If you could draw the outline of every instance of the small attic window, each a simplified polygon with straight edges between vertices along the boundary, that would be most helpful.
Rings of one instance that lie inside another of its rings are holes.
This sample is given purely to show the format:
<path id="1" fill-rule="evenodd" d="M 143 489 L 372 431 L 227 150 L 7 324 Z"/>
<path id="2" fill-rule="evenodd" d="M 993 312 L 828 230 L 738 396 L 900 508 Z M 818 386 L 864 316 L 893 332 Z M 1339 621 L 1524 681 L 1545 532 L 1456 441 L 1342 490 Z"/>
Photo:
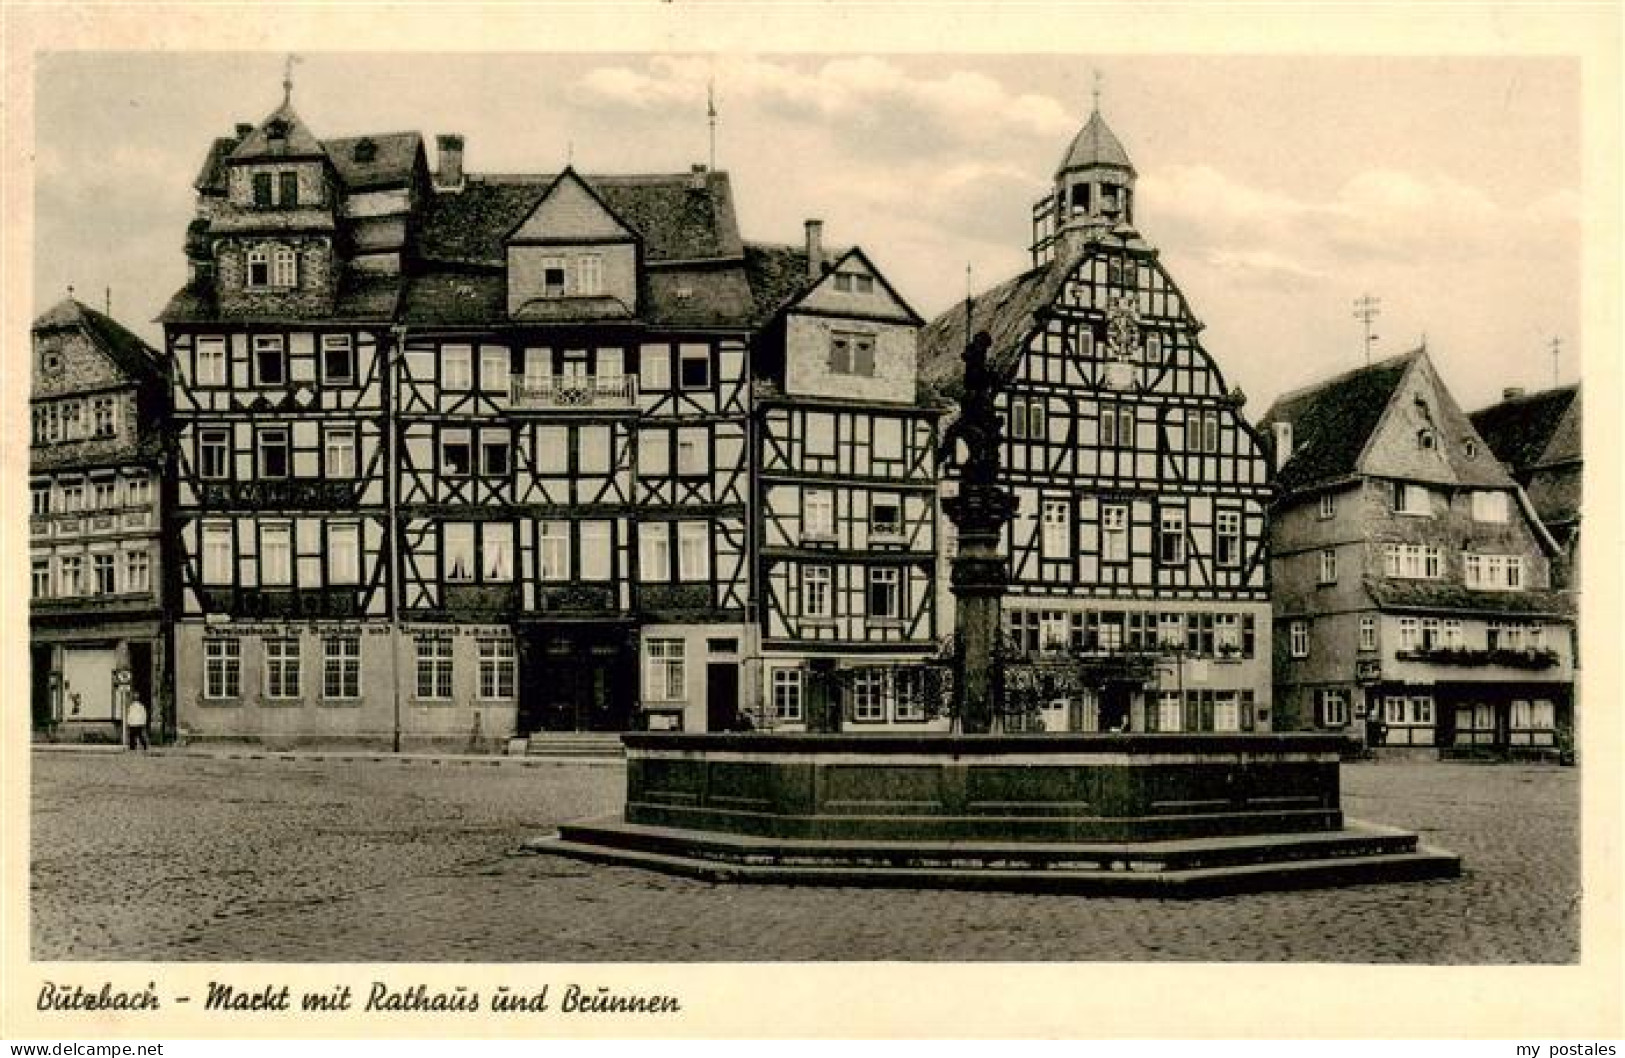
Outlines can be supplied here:
<path id="1" fill-rule="evenodd" d="M 265 128 L 267 136 L 272 142 L 285 140 L 289 129 L 288 123 L 281 119 L 275 119 L 266 124 Z"/>
<path id="2" fill-rule="evenodd" d="M 1466 458 L 1471 459 L 1476 458 L 1477 452 L 1477 446 L 1475 441 L 1471 440 L 1467 440 L 1464 445 L 1464 450 Z"/>
<path id="3" fill-rule="evenodd" d="M 372 139 L 364 137 L 355 143 L 352 150 L 352 156 L 354 161 L 362 163 L 369 163 L 375 160 L 377 153 L 377 145 Z"/>
<path id="4" fill-rule="evenodd" d="M 843 292 L 872 293 L 874 289 L 874 277 L 865 274 L 846 272 L 837 272 L 834 277 L 835 290 Z"/>
<path id="5" fill-rule="evenodd" d="M 1437 446 L 1437 441 L 1435 432 L 1429 428 L 1423 428 L 1418 431 L 1417 436 L 1419 448 L 1423 450 L 1434 450 Z"/>

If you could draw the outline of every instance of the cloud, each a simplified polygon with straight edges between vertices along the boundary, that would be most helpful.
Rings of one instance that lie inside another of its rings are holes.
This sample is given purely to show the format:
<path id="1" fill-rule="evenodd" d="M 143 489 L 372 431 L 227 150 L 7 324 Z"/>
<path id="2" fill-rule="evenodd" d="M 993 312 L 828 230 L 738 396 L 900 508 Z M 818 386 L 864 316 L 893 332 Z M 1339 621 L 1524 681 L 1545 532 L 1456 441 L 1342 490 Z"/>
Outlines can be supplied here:
<path id="1" fill-rule="evenodd" d="M 1053 98 L 1035 93 L 1013 93 L 991 75 L 959 70 L 939 76 L 920 76 L 893 62 L 873 56 L 833 58 L 808 68 L 754 57 L 717 63 L 703 58 L 659 56 L 640 66 L 601 66 L 590 71 L 571 88 L 568 97 L 573 104 L 590 109 L 653 114 L 675 107 L 696 105 L 713 85 L 719 105 L 726 110 L 741 109 L 820 125 L 835 141 L 860 136 L 869 150 L 891 153 L 898 143 L 941 151 L 996 139 L 1057 141 L 1073 131 L 1079 119 Z"/>
<path id="2" fill-rule="evenodd" d="M 1540 225 L 1576 219 L 1579 199 L 1573 191 L 1558 191 L 1532 203 L 1500 204 L 1480 189 L 1448 176 L 1380 167 L 1358 171 L 1323 198 L 1296 197 L 1242 182 L 1208 165 L 1169 167 L 1141 181 L 1139 215 L 1154 227 L 1175 230 L 1181 244 L 1229 265 L 1268 270 L 1305 278 L 1322 277 L 1378 264 L 1411 264 L 1425 257 L 1433 262 L 1471 259 L 1501 246 L 1511 230 L 1533 236 Z"/>

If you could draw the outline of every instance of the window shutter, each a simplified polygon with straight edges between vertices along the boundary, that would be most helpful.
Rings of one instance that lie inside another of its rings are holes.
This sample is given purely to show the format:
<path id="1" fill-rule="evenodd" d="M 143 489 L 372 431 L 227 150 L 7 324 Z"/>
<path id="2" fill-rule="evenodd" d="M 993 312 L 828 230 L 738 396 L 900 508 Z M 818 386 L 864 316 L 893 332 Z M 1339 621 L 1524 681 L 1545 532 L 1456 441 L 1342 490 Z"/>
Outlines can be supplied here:
<path id="1" fill-rule="evenodd" d="M 1243 731 L 1253 731 L 1255 726 L 1254 711 L 1254 700 L 1252 691 L 1242 691 L 1240 698 L 1240 724 Z"/>

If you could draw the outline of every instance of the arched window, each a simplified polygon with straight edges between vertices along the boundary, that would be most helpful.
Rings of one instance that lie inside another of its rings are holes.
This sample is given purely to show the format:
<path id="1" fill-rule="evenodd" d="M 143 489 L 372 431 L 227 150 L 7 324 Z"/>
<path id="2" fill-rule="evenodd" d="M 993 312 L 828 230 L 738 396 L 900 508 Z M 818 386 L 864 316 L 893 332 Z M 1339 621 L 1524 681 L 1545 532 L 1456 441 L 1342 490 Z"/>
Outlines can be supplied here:
<path id="1" fill-rule="evenodd" d="M 265 246 L 256 246 L 249 250 L 247 257 L 247 276 L 246 285 L 250 287 L 264 287 L 270 284 L 270 273 L 269 254 Z"/>
<path id="2" fill-rule="evenodd" d="M 272 285 L 279 287 L 294 287 L 298 285 L 298 263 L 296 251 L 288 247 L 278 247 L 274 253 L 274 266 L 272 272 Z"/>

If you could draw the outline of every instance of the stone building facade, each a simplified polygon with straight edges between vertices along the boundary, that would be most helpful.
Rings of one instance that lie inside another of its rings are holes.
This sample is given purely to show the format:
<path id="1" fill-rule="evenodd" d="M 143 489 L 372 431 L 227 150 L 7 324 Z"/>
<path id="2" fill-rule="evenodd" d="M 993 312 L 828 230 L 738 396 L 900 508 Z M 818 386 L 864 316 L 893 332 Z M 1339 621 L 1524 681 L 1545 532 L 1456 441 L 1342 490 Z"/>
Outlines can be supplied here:
<path id="1" fill-rule="evenodd" d="M 1527 497 L 1457 406 L 1422 349 L 1281 397 L 1261 421 L 1276 447 L 1279 495 L 1272 513 L 1277 711 L 1284 728 L 1344 730 L 1356 738 L 1450 753 L 1539 753 L 1559 750 L 1573 722 L 1573 602 L 1552 584 L 1558 546 L 1535 516 Z"/>
<path id="2" fill-rule="evenodd" d="M 169 564 L 160 524 L 168 493 L 163 432 L 168 395 L 158 354 L 117 322 L 69 297 L 35 320 L 32 328 L 30 570 L 31 714 L 35 738 L 114 741 L 121 736 L 125 708 L 133 695 L 147 705 L 154 733 L 170 728 L 174 715 L 169 693 L 169 644 L 164 601 Z"/>

